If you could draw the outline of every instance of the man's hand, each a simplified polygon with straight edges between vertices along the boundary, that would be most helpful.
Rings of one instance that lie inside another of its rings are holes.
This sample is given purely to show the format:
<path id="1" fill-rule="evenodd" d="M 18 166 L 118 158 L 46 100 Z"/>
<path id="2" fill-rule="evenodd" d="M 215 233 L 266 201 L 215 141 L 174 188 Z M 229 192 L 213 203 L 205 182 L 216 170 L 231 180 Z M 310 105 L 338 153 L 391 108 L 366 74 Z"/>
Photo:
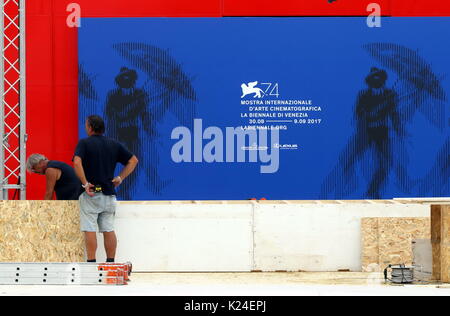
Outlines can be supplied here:
<path id="1" fill-rule="evenodd" d="M 92 184 L 88 183 L 87 184 L 82 186 L 84 187 L 86 193 L 90 196 L 92 197 L 96 195 L 95 194 L 93 190 L 94 187 L 96 187 Z"/>
<path id="2" fill-rule="evenodd" d="M 74 169 L 77 176 L 80 180 L 85 191 L 91 198 L 92 197 L 96 194 L 93 191 L 94 185 L 90 184 L 86 178 L 83 167 L 82 163 L 82 159 L 78 156 L 75 156 L 73 162 L 74 160 Z"/>
<path id="3" fill-rule="evenodd" d="M 112 181 L 113 184 L 116 189 L 123 181 L 127 176 L 133 172 L 137 164 L 138 164 L 138 160 L 136 156 L 132 156 L 121 172 L 119 176 L 115 177 Z"/>
<path id="4" fill-rule="evenodd" d="M 123 181 L 121 177 L 119 176 L 115 177 L 112 181 L 112 182 L 115 188 L 117 188 L 122 182 Z"/>

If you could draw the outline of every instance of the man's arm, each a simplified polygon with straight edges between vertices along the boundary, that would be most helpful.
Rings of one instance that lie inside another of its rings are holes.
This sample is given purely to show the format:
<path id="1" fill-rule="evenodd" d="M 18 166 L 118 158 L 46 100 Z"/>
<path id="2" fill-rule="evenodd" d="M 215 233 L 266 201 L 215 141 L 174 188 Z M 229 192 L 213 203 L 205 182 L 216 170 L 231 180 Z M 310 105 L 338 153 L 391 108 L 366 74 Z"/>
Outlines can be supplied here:
<path id="1" fill-rule="evenodd" d="M 95 186 L 88 182 L 86 177 L 85 174 L 84 169 L 82 165 L 82 160 L 79 156 L 75 156 L 73 160 L 75 173 L 80 180 L 82 184 L 84 186 L 85 192 L 90 196 L 94 196 L 95 194 L 90 190 Z"/>
<path id="2" fill-rule="evenodd" d="M 60 170 L 53 168 L 47 168 L 45 172 L 46 180 L 46 191 L 44 196 L 44 200 L 52 200 L 53 198 L 54 193 L 54 189 L 56 182 L 60 176 L 61 172 Z"/>
<path id="3" fill-rule="evenodd" d="M 115 187 L 119 186 L 125 178 L 129 176 L 135 169 L 139 161 L 135 155 L 132 156 L 132 157 L 125 166 L 122 170 L 119 176 L 113 179 L 112 181 Z"/>

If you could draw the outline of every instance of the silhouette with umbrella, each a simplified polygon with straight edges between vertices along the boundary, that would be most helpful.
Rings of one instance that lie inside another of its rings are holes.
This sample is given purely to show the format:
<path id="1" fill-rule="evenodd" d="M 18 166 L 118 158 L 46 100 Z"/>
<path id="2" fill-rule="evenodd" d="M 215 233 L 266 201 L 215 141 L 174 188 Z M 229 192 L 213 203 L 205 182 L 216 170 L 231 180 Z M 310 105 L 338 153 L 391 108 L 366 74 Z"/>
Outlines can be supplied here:
<path id="1" fill-rule="evenodd" d="M 169 111 L 173 113 L 180 123 L 186 126 L 191 126 L 195 117 L 195 104 L 197 97 L 190 78 L 185 74 L 180 64 L 166 51 L 152 45 L 141 43 L 119 43 L 112 46 L 119 52 L 119 54 L 131 63 L 135 67 L 147 74 L 149 79 L 143 87 L 152 90 L 151 97 L 156 101 L 152 110 L 155 120 L 158 121 Z M 153 87 L 148 87 L 149 81 L 153 81 Z"/>
<path id="2" fill-rule="evenodd" d="M 369 162 L 362 166 L 364 174 L 368 174 L 371 168 L 375 167 L 366 195 L 370 198 L 381 198 L 383 189 L 386 185 L 389 173 L 393 170 L 397 177 L 397 183 L 403 192 L 410 193 L 412 188 L 420 181 L 410 179 L 407 171 L 408 159 L 405 143 L 407 135 L 405 128 L 407 124 L 417 112 L 422 113 L 430 123 L 442 132 L 446 123 L 445 111 L 446 95 L 439 78 L 433 71 L 431 65 L 415 51 L 401 45 L 389 43 L 372 43 L 362 46 L 380 65 L 396 74 L 397 80 L 391 89 L 384 87 L 386 80 L 378 81 L 383 83 L 381 88 L 366 78 L 369 89 L 359 94 L 356 109 L 357 130 L 340 156 L 338 165 L 333 169 L 325 180 L 322 186 L 321 197 L 327 197 L 344 198 L 357 190 L 357 179 L 356 166 L 363 158 L 365 154 L 371 153 Z M 434 168 L 431 173 L 436 174 L 435 170 L 441 168 L 444 161 L 448 160 L 448 147 L 444 146 Z M 374 129 L 369 127 L 376 122 L 378 126 Z M 383 71 L 382 78 L 387 78 L 387 72 Z M 370 123 L 370 117 L 377 119 Z M 441 170 L 448 173 L 448 167 Z"/>
<path id="3" fill-rule="evenodd" d="M 372 43 L 364 46 L 371 56 L 383 65 L 396 73 L 398 77 L 397 84 L 400 97 L 401 116 L 402 124 L 406 124 L 418 111 L 426 117 L 428 121 L 440 131 L 444 131 L 448 126 L 448 116 L 446 116 L 447 98 L 446 93 L 441 83 L 441 79 L 434 72 L 431 65 L 416 51 L 400 45 L 391 43 Z M 423 194 L 430 193 L 436 196 L 449 193 L 450 165 L 450 142 L 448 136 L 437 156 L 435 164 L 431 169 L 420 185 L 419 189 Z"/>
<path id="4" fill-rule="evenodd" d="M 385 70 L 372 67 L 369 74 L 366 78 L 367 89 L 360 91 L 357 98 L 355 112 L 356 131 L 338 159 L 338 163 L 322 184 L 321 198 L 343 198 L 354 192 L 357 187 L 356 167 L 362 159 L 365 154 L 369 154 L 371 159 L 370 167 L 362 163 L 361 168 L 366 168 L 365 173 L 372 174 L 365 195 L 372 199 L 381 199 L 388 177 L 394 164 L 393 155 L 392 130 L 400 137 L 404 137 L 405 132 L 401 124 L 398 109 L 398 98 L 395 91 L 386 87 L 388 75 Z"/>
<path id="5" fill-rule="evenodd" d="M 184 126 L 192 126 L 195 117 L 197 97 L 190 79 L 184 72 L 181 65 L 166 51 L 154 46 L 142 43 L 119 43 L 112 46 L 131 66 L 123 66 L 116 78 L 117 87 L 108 93 L 105 112 L 111 127 L 112 135 L 119 139 L 139 157 L 145 169 L 144 179 L 154 194 L 158 195 L 166 187 L 170 184 L 171 180 L 162 180 L 158 172 L 159 158 L 158 148 L 161 146 L 160 135 L 157 130 L 157 125 L 163 121 L 169 112 Z M 135 173 L 135 179 L 130 179 L 129 184 L 118 194 L 125 199 L 132 199 L 136 189 L 137 180 L 141 173 L 139 171 Z M 137 88 L 138 71 L 146 76 L 146 81 L 141 87 Z"/>
<path id="6" fill-rule="evenodd" d="M 398 91 L 403 123 L 411 119 L 414 114 L 419 111 L 436 127 L 440 130 L 444 129 L 446 125 L 445 111 L 446 101 L 446 94 L 437 75 L 433 71 L 431 65 L 418 54 L 418 52 L 406 47 L 397 44 L 387 43 L 373 43 L 364 45 L 369 54 L 383 66 L 391 70 L 397 74 L 398 80 L 394 87 Z"/>

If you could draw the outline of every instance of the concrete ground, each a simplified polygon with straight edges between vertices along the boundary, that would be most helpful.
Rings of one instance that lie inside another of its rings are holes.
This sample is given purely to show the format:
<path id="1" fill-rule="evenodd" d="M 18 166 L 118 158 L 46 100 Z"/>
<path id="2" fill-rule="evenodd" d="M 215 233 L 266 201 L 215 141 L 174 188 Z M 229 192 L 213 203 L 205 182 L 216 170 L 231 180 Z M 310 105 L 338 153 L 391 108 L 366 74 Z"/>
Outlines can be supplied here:
<path id="1" fill-rule="evenodd" d="M 131 275 L 131 282 L 125 286 L 107 286 L 103 285 L 83 286 L 76 285 L 68 286 L 30 286 L 18 285 L 10 286 L 0 285 L 0 296 L 87 296 L 93 295 L 124 296 L 277 296 L 321 296 L 332 295 L 395 296 L 399 295 L 416 296 L 450 296 L 450 285 L 434 285 L 428 284 L 399 286 L 385 285 L 380 273 L 353 273 L 349 272 L 337 273 L 310 273 L 296 272 L 294 273 L 135 273 Z"/>

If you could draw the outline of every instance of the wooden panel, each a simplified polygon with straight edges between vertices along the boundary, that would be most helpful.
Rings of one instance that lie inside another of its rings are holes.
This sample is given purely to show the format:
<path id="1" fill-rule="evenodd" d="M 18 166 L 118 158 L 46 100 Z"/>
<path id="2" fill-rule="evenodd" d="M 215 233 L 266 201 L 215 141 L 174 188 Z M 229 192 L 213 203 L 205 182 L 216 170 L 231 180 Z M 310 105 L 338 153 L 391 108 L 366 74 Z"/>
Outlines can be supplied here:
<path id="1" fill-rule="evenodd" d="M 432 245 L 433 266 L 433 274 L 432 278 L 437 281 L 441 280 L 441 247 L 440 243 L 437 243 L 433 242 Z"/>
<path id="2" fill-rule="evenodd" d="M 83 236 L 79 228 L 79 210 L 77 201 L 0 201 L 0 262 L 82 262 L 84 259 L 84 243 Z"/>
<path id="3" fill-rule="evenodd" d="M 441 205 L 431 205 L 431 235 L 433 258 L 433 277 L 432 275 L 433 280 L 441 280 L 441 242 L 440 244 L 441 238 Z"/>
<path id="4" fill-rule="evenodd" d="M 387 218 L 379 220 L 379 262 L 383 268 L 390 264 L 401 264 L 412 265 L 414 260 L 413 259 L 412 244 L 415 239 L 430 239 L 430 219 L 406 218 L 401 219 Z"/>
<path id="5" fill-rule="evenodd" d="M 362 258 L 363 272 L 371 272 L 380 270 L 379 263 L 379 218 L 362 218 L 362 243 L 363 253 Z"/>
<path id="6" fill-rule="evenodd" d="M 446 205 L 441 207 L 441 268 L 441 278 L 442 282 L 446 283 L 450 283 L 450 205 Z"/>
<path id="7" fill-rule="evenodd" d="M 430 218 L 363 218 L 362 223 L 362 270 L 367 272 L 372 271 L 383 270 L 388 264 L 400 264 L 413 265 L 413 257 L 412 244 L 415 239 L 430 239 Z"/>
<path id="8" fill-rule="evenodd" d="M 448 244 L 441 245 L 441 281 L 444 283 L 450 283 L 450 244 L 446 243 Z"/>
<path id="9" fill-rule="evenodd" d="M 434 243 L 440 243 L 441 239 L 441 206 L 439 205 L 432 205 L 431 208 L 431 241 Z"/>
<path id="10" fill-rule="evenodd" d="M 443 205 L 441 208 L 441 219 L 442 223 L 441 240 L 442 242 L 449 243 L 450 241 L 450 205 Z"/>
<path id="11" fill-rule="evenodd" d="M 432 227 L 433 257 L 433 279 L 441 281 L 445 283 L 450 283 L 450 205 L 442 205 L 440 206 L 433 206 L 431 209 Z"/>

